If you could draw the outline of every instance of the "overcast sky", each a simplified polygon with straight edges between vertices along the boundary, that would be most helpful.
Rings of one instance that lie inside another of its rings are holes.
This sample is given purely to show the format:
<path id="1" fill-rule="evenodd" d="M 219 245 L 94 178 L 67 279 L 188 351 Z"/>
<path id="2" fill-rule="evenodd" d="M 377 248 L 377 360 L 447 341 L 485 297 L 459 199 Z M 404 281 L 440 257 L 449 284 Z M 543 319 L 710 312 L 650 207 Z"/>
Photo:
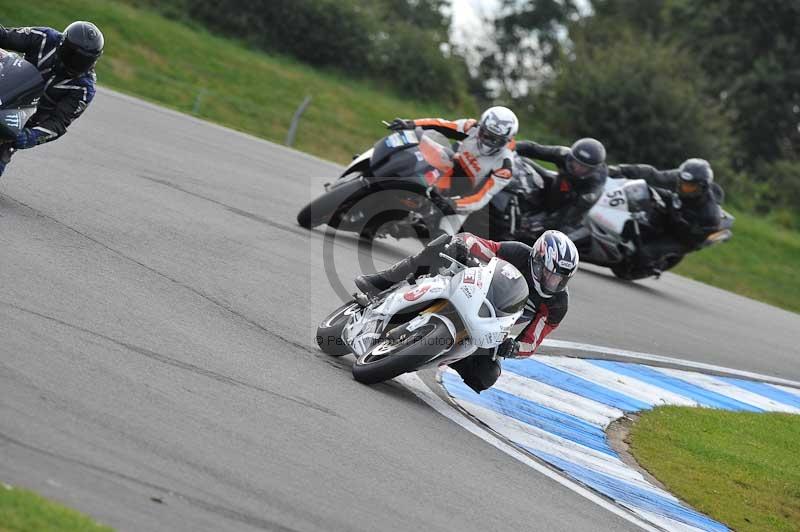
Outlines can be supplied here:
<path id="1" fill-rule="evenodd" d="M 497 8 L 498 4 L 498 0 L 452 0 L 452 15 L 453 19 L 452 32 L 452 38 L 455 44 L 468 45 L 484 39 L 486 35 L 486 28 L 482 21 L 482 17 L 487 16 L 491 16 Z"/>

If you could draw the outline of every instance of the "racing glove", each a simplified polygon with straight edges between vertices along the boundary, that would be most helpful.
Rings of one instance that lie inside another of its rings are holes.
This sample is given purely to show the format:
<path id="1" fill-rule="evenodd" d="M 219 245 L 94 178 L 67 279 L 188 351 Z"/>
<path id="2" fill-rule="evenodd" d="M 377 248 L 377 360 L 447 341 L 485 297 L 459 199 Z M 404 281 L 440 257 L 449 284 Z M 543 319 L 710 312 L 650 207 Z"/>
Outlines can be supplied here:
<path id="1" fill-rule="evenodd" d="M 392 122 L 387 125 L 387 129 L 397 131 L 414 129 L 416 125 L 414 120 L 407 120 L 399 118 L 395 118 Z"/>
<path id="2" fill-rule="evenodd" d="M 29 128 L 24 128 L 17 136 L 13 142 L 12 146 L 17 149 L 25 149 L 34 147 L 37 143 L 38 136 L 36 132 Z"/>
<path id="3" fill-rule="evenodd" d="M 451 198 L 442 195 L 437 189 L 430 187 L 427 192 L 427 194 L 433 204 L 446 216 L 455 214 L 457 206 L 455 201 Z"/>
<path id="4" fill-rule="evenodd" d="M 461 263 L 466 264 L 471 255 L 467 244 L 458 238 L 454 238 L 452 242 L 448 244 L 444 251 L 449 256 Z"/>
<path id="5" fill-rule="evenodd" d="M 497 356 L 504 358 L 520 358 L 519 351 L 519 344 L 514 338 L 508 338 L 502 342 L 497 349 Z"/>

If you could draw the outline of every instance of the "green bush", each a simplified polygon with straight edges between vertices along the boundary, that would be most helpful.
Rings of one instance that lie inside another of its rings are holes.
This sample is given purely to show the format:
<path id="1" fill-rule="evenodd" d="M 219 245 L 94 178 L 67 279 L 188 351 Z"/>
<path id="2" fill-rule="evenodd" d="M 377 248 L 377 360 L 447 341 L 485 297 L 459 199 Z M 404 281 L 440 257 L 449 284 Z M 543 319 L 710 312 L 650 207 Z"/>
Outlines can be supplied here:
<path id="1" fill-rule="evenodd" d="M 728 163 L 728 135 L 726 123 L 716 107 L 704 98 L 701 91 L 704 76 L 690 59 L 677 49 L 628 32 L 624 32 L 585 35 L 574 31 L 574 49 L 559 64 L 555 77 L 534 102 L 550 126 L 567 139 L 591 135 L 602 141 L 608 149 L 610 162 L 645 162 L 660 167 L 674 167 L 690 156 L 708 158 L 716 168 L 726 168 Z"/>

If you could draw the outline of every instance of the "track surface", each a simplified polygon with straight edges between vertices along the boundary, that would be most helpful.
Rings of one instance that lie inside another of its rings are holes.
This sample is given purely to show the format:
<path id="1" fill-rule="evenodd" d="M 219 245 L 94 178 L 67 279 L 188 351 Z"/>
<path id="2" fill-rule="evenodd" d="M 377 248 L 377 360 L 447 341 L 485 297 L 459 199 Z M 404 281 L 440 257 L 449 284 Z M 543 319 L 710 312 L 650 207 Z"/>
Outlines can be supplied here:
<path id="1" fill-rule="evenodd" d="M 315 324 L 338 302 L 323 272 L 322 233 L 305 233 L 294 225 L 294 214 L 337 169 L 331 164 L 102 90 L 92 108 L 64 140 L 17 156 L 0 184 L 0 480 L 32 488 L 123 530 L 524 530 L 633 530 L 633 526 L 532 471 L 437 414 L 395 383 L 367 388 L 352 381 L 347 361 L 329 360 L 313 347 Z M 555 337 L 686 358 L 800 380 L 800 316 L 673 276 L 633 285 L 616 281 L 602 270 L 583 270 L 573 282 L 571 311 Z M 337 242 L 337 264 L 344 279 L 356 274 L 355 246 L 346 240 Z M 377 258 L 386 265 L 398 255 L 387 247 Z"/>

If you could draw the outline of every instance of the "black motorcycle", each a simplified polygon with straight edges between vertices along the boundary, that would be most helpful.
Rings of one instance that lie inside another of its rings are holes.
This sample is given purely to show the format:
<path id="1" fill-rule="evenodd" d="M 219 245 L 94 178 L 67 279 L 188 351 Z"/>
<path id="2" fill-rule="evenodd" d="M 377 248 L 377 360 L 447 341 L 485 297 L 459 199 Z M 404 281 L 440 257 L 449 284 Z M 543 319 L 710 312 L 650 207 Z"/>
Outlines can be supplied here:
<path id="1" fill-rule="evenodd" d="M 44 89 L 45 81 L 36 67 L 16 54 L 0 49 L 0 143 L 14 139 L 21 133 L 27 122 L 36 113 L 36 107 Z"/>
<path id="2" fill-rule="evenodd" d="M 325 185 L 325 193 L 304 207 L 297 215 L 298 225 L 309 229 L 325 224 L 340 231 L 354 232 L 369 242 L 376 237 L 391 236 L 398 238 L 414 237 L 424 239 L 434 237 L 445 206 L 441 189 L 452 173 L 454 149 L 449 140 L 438 132 L 417 128 L 395 132 L 376 142 L 373 148 L 355 157 L 336 181 Z"/>

